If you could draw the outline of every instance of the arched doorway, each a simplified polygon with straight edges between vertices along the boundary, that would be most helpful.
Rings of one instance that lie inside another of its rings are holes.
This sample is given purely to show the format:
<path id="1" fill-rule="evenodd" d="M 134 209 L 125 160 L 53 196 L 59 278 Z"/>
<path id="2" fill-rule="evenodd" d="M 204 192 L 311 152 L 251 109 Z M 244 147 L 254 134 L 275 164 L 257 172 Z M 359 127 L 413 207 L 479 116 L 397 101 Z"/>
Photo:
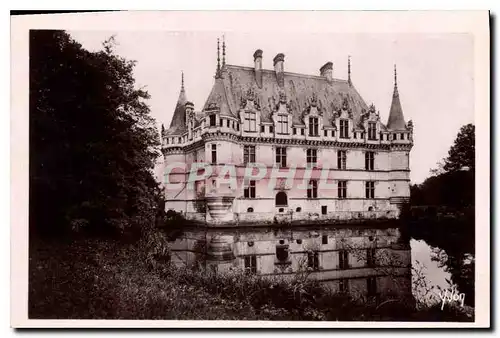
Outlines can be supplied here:
<path id="1" fill-rule="evenodd" d="M 288 206 L 287 200 L 287 196 L 285 192 L 281 191 L 277 193 L 275 199 L 275 206 Z"/>

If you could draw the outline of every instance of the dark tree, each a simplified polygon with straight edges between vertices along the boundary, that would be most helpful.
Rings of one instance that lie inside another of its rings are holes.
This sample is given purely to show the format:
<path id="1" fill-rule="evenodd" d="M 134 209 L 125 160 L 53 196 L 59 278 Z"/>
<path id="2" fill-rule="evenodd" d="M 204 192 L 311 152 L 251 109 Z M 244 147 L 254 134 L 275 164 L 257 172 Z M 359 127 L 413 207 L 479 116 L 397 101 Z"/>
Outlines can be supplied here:
<path id="1" fill-rule="evenodd" d="M 113 37 L 104 43 L 103 51 L 89 52 L 63 31 L 36 30 L 30 32 L 30 229 L 47 233 L 63 233 L 69 230 L 85 230 L 99 233 L 121 233 L 132 230 L 138 230 L 154 221 L 159 190 L 152 174 L 155 159 L 158 155 L 156 150 L 159 143 L 157 131 L 145 100 L 150 97 L 146 91 L 136 88 L 133 76 L 134 63 L 118 56 L 113 52 Z"/>
<path id="2" fill-rule="evenodd" d="M 450 149 L 443 168 L 446 172 L 457 171 L 466 168 L 472 171 L 475 171 L 475 126 L 472 124 L 467 124 L 461 128 L 455 140 L 454 145 Z"/>

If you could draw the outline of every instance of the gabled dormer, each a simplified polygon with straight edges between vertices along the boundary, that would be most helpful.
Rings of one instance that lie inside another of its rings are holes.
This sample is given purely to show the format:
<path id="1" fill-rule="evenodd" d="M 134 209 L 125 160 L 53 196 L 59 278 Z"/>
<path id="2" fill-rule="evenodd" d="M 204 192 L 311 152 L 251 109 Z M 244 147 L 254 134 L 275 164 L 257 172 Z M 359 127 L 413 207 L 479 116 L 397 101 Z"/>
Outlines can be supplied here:
<path id="1" fill-rule="evenodd" d="M 260 103 L 256 94 L 254 88 L 250 87 L 244 95 L 242 96 L 240 104 L 239 117 L 241 122 L 242 128 L 242 133 L 254 133 L 256 134 L 259 130 L 261 122 L 261 114 Z"/>
<path id="2" fill-rule="evenodd" d="M 272 118 L 274 125 L 274 131 L 275 135 L 291 135 L 293 116 L 290 107 L 289 103 L 287 101 L 287 97 L 285 91 L 280 91 L 279 98 L 277 102 L 274 106 L 272 113 Z"/>
<path id="3" fill-rule="evenodd" d="M 313 93 L 312 97 L 308 99 L 308 106 L 304 110 L 302 114 L 302 119 L 306 127 L 306 137 L 317 137 L 321 136 L 321 132 L 323 129 L 323 111 L 321 101 L 318 100 L 317 95 Z"/>
<path id="4" fill-rule="evenodd" d="M 350 105 L 346 96 L 344 96 L 342 102 L 342 106 L 335 109 L 333 122 L 337 129 L 337 136 L 338 140 L 345 140 L 353 138 L 353 135 L 352 135 L 354 127 L 352 109 Z"/>
<path id="5" fill-rule="evenodd" d="M 360 126 L 364 133 L 364 138 L 368 141 L 380 141 L 381 135 L 382 125 L 380 119 L 380 115 L 378 111 L 376 111 L 375 107 L 372 103 L 367 111 L 364 111 L 360 117 Z"/>

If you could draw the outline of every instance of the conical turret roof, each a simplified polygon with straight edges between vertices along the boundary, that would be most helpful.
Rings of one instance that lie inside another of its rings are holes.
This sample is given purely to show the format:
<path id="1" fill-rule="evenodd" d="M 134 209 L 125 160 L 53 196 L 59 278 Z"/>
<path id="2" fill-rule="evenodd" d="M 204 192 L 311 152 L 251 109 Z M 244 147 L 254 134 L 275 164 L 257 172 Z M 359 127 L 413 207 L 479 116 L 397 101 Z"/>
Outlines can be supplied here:
<path id="1" fill-rule="evenodd" d="M 181 134 L 187 129 L 185 123 L 186 119 L 185 110 L 185 105 L 187 102 L 186 92 L 185 92 L 183 75 L 182 80 L 181 88 L 177 102 L 171 122 L 169 128 L 166 132 L 166 134 Z"/>
<path id="2" fill-rule="evenodd" d="M 396 66 L 395 69 L 395 82 L 393 95 L 387 124 L 387 128 L 393 130 L 406 130 L 406 125 L 400 100 L 399 95 L 397 84 L 397 79 Z"/>

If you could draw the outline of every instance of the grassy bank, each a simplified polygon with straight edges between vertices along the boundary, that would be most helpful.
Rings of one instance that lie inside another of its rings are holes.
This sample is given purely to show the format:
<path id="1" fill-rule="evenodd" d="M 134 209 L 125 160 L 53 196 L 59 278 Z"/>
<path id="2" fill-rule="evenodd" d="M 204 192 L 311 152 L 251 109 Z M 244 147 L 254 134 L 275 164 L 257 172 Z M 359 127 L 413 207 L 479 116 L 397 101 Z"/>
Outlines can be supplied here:
<path id="1" fill-rule="evenodd" d="M 447 307 L 442 311 L 439 304 L 416 311 L 403 300 L 396 300 L 382 305 L 367 301 L 356 301 L 344 295 L 330 293 L 315 282 L 306 280 L 303 275 L 297 275 L 296 279 L 289 282 L 249 275 L 236 271 L 225 274 L 203 274 L 188 268 L 174 268 L 165 263 L 168 252 L 160 235 L 138 244 L 125 244 L 121 242 L 85 239 L 62 241 L 33 241 L 30 252 L 29 318 L 151 319 L 234 320 L 363 320 L 468 321 L 473 320 L 458 309 Z"/>

